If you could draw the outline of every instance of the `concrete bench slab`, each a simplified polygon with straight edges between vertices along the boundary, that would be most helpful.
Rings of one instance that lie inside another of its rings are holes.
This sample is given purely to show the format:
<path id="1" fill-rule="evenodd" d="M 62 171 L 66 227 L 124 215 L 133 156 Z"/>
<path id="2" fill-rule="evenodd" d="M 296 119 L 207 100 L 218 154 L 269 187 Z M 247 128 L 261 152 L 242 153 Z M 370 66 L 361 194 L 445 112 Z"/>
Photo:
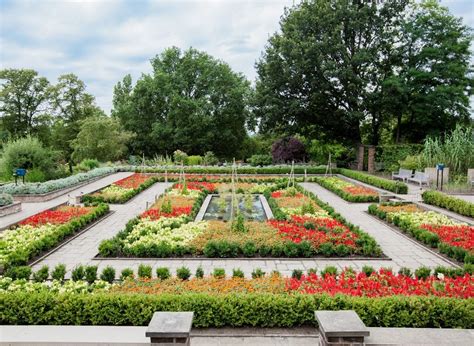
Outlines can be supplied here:
<path id="1" fill-rule="evenodd" d="M 152 343 L 165 344 L 181 344 L 188 345 L 194 312 L 155 312 L 148 326 L 146 333 L 145 332 L 146 337 L 150 337 Z"/>

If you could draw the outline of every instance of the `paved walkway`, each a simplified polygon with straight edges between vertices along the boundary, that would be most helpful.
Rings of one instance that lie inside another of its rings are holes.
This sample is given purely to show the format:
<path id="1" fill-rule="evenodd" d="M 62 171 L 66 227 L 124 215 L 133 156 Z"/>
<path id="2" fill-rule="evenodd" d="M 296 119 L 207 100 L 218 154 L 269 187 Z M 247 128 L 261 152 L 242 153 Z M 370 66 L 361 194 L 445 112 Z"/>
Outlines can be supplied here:
<path id="1" fill-rule="evenodd" d="M 102 188 L 116 181 L 134 174 L 131 172 L 120 172 L 112 174 L 86 185 L 84 185 L 61 196 L 55 198 L 45 202 L 26 203 L 22 202 L 22 211 L 2 217 L 0 219 L 0 229 L 8 225 L 14 224 L 28 217 L 40 212 L 60 205 L 68 201 L 68 195 L 75 196 L 79 195 L 82 193 L 86 194 Z"/>

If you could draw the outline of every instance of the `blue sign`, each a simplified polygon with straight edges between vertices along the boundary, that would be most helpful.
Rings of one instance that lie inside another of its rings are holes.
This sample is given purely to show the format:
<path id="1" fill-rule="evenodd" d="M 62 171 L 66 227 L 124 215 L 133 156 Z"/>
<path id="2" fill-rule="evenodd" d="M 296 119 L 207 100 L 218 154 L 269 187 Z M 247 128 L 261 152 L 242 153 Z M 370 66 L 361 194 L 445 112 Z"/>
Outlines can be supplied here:
<path id="1" fill-rule="evenodd" d="M 22 177 L 26 175 L 26 169 L 24 169 L 18 168 L 20 169 L 16 169 L 15 172 L 16 175 Z"/>
<path id="2" fill-rule="evenodd" d="M 437 164 L 436 167 L 438 171 L 443 171 L 445 166 L 446 165 L 439 163 L 441 164 Z"/>

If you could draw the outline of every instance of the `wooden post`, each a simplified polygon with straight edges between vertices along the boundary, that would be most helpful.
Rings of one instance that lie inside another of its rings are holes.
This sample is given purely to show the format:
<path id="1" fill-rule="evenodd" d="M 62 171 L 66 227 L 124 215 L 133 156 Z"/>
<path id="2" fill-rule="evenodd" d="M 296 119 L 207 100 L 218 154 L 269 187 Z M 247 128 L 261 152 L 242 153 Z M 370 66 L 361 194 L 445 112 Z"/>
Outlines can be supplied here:
<path id="1" fill-rule="evenodd" d="M 357 170 L 362 171 L 364 168 L 364 155 L 365 149 L 363 145 L 359 145 L 358 149 L 357 164 Z"/>

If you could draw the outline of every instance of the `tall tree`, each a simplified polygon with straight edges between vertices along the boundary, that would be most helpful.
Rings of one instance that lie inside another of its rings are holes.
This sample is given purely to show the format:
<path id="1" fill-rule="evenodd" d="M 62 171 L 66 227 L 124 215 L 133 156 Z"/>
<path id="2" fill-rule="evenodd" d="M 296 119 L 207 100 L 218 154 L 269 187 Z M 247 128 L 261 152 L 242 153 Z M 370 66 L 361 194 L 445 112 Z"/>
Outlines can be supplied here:
<path id="1" fill-rule="evenodd" d="M 173 46 L 151 60 L 153 71 L 152 75 L 143 75 L 132 90 L 130 77 L 126 76 L 123 81 L 118 83 L 114 91 L 114 108 L 112 114 L 120 119 L 125 128 L 137 134 L 131 145 L 133 151 L 137 154 L 144 153 L 148 155 L 170 153 L 177 149 L 193 154 L 201 154 L 212 150 L 217 156 L 231 157 L 241 146 L 246 134 L 245 126 L 248 115 L 247 101 L 250 93 L 249 83 L 243 76 L 232 71 L 226 63 L 215 59 L 209 55 L 191 48 L 183 52 Z"/>
<path id="2" fill-rule="evenodd" d="M 72 142 L 76 137 L 80 130 L 80 125 L 81 121 L 91 116 L 98 115 L 104 115 L 102 110 L 96 106 L 94 97 L 86 92 L 86 85 L 75 74 L 66 74 L 59 76 L 57 84 L 53 87 L 52 100 L 53 105 L 56 112 L 56 118 L 53 127 L 53 132 L 54 144 L 57 149 L 62 151 L 64 156 L 72 168 L 71 156 L 73 151 Z"/>
<path id="3" fill-rule="evenodd" d="M 435 0 L 427 0 L 413 6 L 403 26 L 401 43 L 399 47 L 401 58 L 400 68 L 391 81 L 387 97 L 395 106 L 393 110 L 396 118 L 396 141 L 400 140 L 402 136 L 406 139 L 417 142 L 423 140 L 427 134 L 437 135 L 455 128 L 457 122 L 469 123 L 469 98 L 472 94 L 473 81 L 472 74 L 470 45 L 472 38 L 472 31 L 467 26 L 463 25 L 461 19 L 453 16 Z"/>
<path id="4" fill-rule="evenodd" d="M 36 134 L 39 128 L 44 127 L 44 123 L 48 120 L 45 114 L 49 109 L 50 85 L 48 81 L 45 77 L 39 77 L 36 71 L 28 69 L 5 69 L 0 71 L 0 100 L 1 124 L 2 130 L 7 132 L 14 137 L 23 137 L 29 135 Z"/>

